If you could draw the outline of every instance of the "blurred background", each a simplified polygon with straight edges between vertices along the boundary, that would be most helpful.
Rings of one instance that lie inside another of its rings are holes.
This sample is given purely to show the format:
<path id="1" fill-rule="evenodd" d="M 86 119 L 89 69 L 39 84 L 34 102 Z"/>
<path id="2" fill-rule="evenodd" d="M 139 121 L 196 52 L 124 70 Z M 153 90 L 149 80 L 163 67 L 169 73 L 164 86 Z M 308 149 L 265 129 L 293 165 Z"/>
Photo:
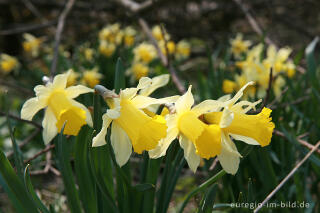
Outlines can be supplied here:
<path id="1" fill-rule="evenodd" d="M 5 122 L 4 112 L 9 108 L 16 130 L 17 138 L 26 160 L 30 159 L 38 152 L 45 148 L 37 125 L 24 123 L 18 120 L 21 107 L 25 100 L 34 95 L 32 90 L 35 85 L 42 84 L 43 76 L 50 76 L 53 68 L 55 73 L 63 73 L 70 69 L 75 72 L 74 81 L 91 87 L 98 82 L 112 89 L 116 62 L 120 56 L 127 71 L 126 86 L 135 86 L 138 79 L 142 76 L 154 76 L 173 72 L 169 69 L 174 67 L 180 86 L 174 81 L 157 92 L 156 96 L 174 95 L 182 92 L 179 86 L 185 89 L 188 84 L 193 85 L 196 102 L 211 98 L 218 98 L 224 94 L 236 92 L 243 83 L 238 78 L 245 68 L 237 63 L 247 60 L 250 51 L 259 44 L 263 44 L 257 60 L 263 62 L 265 58 L 269 58 L 268 48 L 273 45 L 278 52 L 280 48 L 287 48 L 288 56 L 282 62 L 286 68 L 273 74 L 275 89 L 268 96 L 269 68 L 262 79 L 257 79 L 264 92 L 259 94 L 258 88 L 246 97 L 248 100 L 267 99 L 266 105 L 274 110 L 272 115 L 276 130 L 270 146 L 250 148 L 241 142 L 235 143 L 243 156 L 238 173 L 234 176 L 228 174 L 204 196 L 212 196 L 215 212 L 252 212 L 252 209 L 244 208 L 236 209 L 230 208 L 230 202 L 261 202 L 310 150 L 320 137 L 320 107 L 319 58 L 316 38 L 320 33 L 320 1 L 316 0 L 229 0 L 192 0 L 154 0 L 149 1 L 109 0 L 75 1 L 66 18 L 58 47 L 57 66 L 55 70 L 52 66 L 56 43 L 57 26 L 68 1 L 56 0 L 0 0 L 0 53 L 12 56 L 16 61 L 6 58 L 1 59 L 11 65 L 9 71 L 0 72 L 0 146 L 8 155 L 12 155 L 12 148 L 8 131 Z M 320 149 L 294 174 L 272 200 L 276 202 L 304 202 L 310 204 L 310 208 L 280 209 L 264 209 L 263 212 L 320 212 Z M 175 212 L 188 192 L 221 169 L 217 160 L 212 159 L 201 162 L 201 167 L 195 175 L 187 167 L 183 169 L 168 211 Z M 47 203 L 54 204 L 58 212 L 66 212 L 66 197 L 62 195 L 63 188 L 59 172 L 34 172 L 32 178 L 38 193 Z M 249 43 L 239 58 L 232 49 L 232 42 L 240 34 Z M 4 213 L 13 211 L 3 190 L 1 188 L 0 205 Z M 149 29 L 169 64 L 165 63 L 153 47 L 140 45 L 153 43 L 152 37 L 148 36 Z M 42 171 L 48 157 L 43 155 L 33 161 L 33 170 Z M 188 205 L 184 212 L 196 212 L 196 208 L 204 203 L 196 196 Z M 109 31 L 123 32 L 120 42 L 115 41 L 113 47 L 107 35 Z M 144 53 L 138 52 L 139 47 L 155 54 L 145 62 L 136 61 L 138 56 L 144 60 Z M 82 100 L 89 108 L 92 104 L 92 96 L 85 96 Z M 141 156 L 134 155 L 132 161 L 133 165 L 141 160 Z M 34 120 L 37 124 L 41 122 L 42 115 L 37 115 Z M 34 134 L 30 143 L 23 143 L 27 137 Z M 138 164 L 135 168 L 135 176 L 139 176 Z M 165 34 L 169 35 L 167 39 L 156 38 Z M 173 42 L 174 47 L 171 53 L 169 42 Z M 143 23 L 147 23 L 147 31 L 144 27 Z M 25 41 L 30 41 L 30 49 Z M 294 72 L 289 74 L 290 66 Z M 235 83 L 229 83 L 224 80 L 230 80 Z"/>

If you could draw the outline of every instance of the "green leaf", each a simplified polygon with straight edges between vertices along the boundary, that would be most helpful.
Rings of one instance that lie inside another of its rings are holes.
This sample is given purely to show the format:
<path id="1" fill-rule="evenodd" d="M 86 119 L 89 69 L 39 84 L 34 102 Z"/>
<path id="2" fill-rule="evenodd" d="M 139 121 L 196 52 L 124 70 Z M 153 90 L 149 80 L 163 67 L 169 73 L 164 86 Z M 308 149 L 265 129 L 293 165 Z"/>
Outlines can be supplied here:
<path id="1" fill-rule="evenodd" d="M 145 183 L 143 184 L 138 184 L 134 186 L 133 187 L 134 190 L 141 192 L 150 191 L 148 190 L 153 190 L 155 189 L 155 185 L 154 185 L 150 183 Z"/>
<path id="2" fill-rule="evenodd" d="M 124 89 L 125 87 L 125 72 L 121 58 L 119 57 L 117 61 L 116 68 L 115 79 L 114 84 L 114 88 L 116 93 L 119 93 L 120 89 Z"/>
<path id="3" fill-rule="evenodd" d="M 316 46 L 319 41 L 319 37 L 315 37 L 313 41 L 308 45 L 305 51 L 307 63 L 308 70 L 307 74 L 308 72 L 309 81 L 313 83 L 318 83 L 318 81 L 316 78 L 316 72 L 317 64 L 314 55 L 314 51 Z"/>
<path id="4" fill-rule="evenodd" d="M 83 126 L 76 138 L 75 151 L 74 162 L 75 160 L 75 169 L 77 180 L 79 187 L 80 198 L 85 212 L 89 213 L 93 213 L 98 212 L 96 198 L 96 194 L 95 187 L 94 178 L 91 172 L 89 157 L 88 153 L 89 151 L 89 147 L 91 143 L 90 138 L 91 140 L 92 130 L 87 126 Z"/>
<path id="5" fill-rule="evenodd" d="M 54 140 L 56 141 L 56 146 L 57 158 L 58 164 L 64 184 L 67 197 L 68 204 L 71 212 L 74 213 L 82 213 L 79 197 L 78 191 L 77 191 L 71 166 L 70 161 L 70 145 L 63 134 L 63 132 L 65 125 L 63 126 L 59 135 L 58 140 Z"/>
<path id="6" fill-rule="evenodd" d="M 202 200 L 200 208 L 198 210 L 199 213 L 211 213 L 213 209 L 215 194 L 216 196 L 217 186 L 215 183 L 214 185 L 210 186 L 206 192 L 206 193 Z"/>
<path id="7" fill-rule="evenodd" d="M 36 206 L 40 209 L 42 213 L 50 213 L 46 206 L 45 206 L 39 198 L 34 190 L 30 177 L 28 169 L 29 169 L 29 164 L 28 164 L 25 169 L 24 172 L 24 184 L 26 189 L 32 198 Z"/>
<path id="8" fill-rule="evenodd" d="M 15 174 L 14 170 L 10 164 L 4 153 L 0 150 L 0 182 L 4 189 L 7 193 L 14 207 L 17 211 L 17 212 L 26 213 L 24 212 L 33 213 L 37 213 L 38 211 L 32 200 L 29 196 L 23 184 L 21 179 Z"/>

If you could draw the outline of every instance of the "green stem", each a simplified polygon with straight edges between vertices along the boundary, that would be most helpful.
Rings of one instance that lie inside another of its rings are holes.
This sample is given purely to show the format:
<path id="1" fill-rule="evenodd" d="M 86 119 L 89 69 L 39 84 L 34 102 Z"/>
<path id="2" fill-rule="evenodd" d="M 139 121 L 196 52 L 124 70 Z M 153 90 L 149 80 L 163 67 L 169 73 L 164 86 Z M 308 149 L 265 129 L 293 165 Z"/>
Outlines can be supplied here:
<path id="1" fill-rule="evenodd" d="M 223 170 L 222 170 L 214 176 L 209 179 L 198 187 L 189 193 L 187 197 L 184 201 L 179 211 L 179 213 L 183 213 L 183 211 L 187 204 L 190 199 L 199 192 L 203 191 L 205 189 L 216 182 L 218 180 L 227 173 Z"/>

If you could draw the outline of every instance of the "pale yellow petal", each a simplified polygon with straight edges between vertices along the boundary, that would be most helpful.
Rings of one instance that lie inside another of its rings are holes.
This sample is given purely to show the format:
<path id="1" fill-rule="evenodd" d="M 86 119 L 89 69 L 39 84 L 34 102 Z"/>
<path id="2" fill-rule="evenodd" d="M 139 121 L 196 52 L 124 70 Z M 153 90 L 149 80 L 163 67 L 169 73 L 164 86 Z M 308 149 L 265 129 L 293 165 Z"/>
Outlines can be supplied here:
<path id="1" fill-rule="evenodd" d="M 228 105 L 232 105 L 237 101 L 243 96 L 243 93 L 246 88 L 251 85 L 254 85 L 254 82 L 252 81 L 250 82 L 249 82 L 245 85 L 238 91 L 234 97 L 226 102 Z"/>
<path id="2" fill-rule="evenodd" d="M 111 117 L 110 119 L 105 113 L 102 117 L 103 122 L 101 130 L 93 139 L 92 144 L 93 147 L 96 147 L 101 146 L 106 144 L 106 142 L 105 138 L 107 134 L 107 131 L 109 126 L 112 121 Z"/>
<path id="3" fill-rule="evenodd" d="M 141 95 L 148 96 L 155 91 L 155 90 L 168 84 L 170 76 L 169 74 L 165 74 L 163 75 L 157 76 L 151 79 L 151 84 L 147 87 L 141 90 L 139 94 Z"/>
<path id="4" fill-rule="evenodd" d="M 127 88 L 123 90 L 121 90 L 120 95 L 120 99 L 132 99 L 137 93 L 139 89 L 137 88 Z"/>
<path id="5" fill-rule="evenodd" d="M 194 103 L 194 99 L 192 94 L 191 91 L 192 86 L 190 85 L 187 92 L 178 99 L 175 104 L 176 109 L 177 113 L 182 113 L 191 109 L 191 108 Z"/>
<path id="6" fill-rule="evenodd" d="M 182 135 L 180 135 L 179 140 L 180 145 L 183 150 L 184 150 L 184 156 L 191 170 L 195 173 L 200 163 L 200 156 L 196 154 L 196 150 L 193 143 L 184 136 Z"/>
<path id="7" fill-rule="evenodd" d="M 65 89 L 67 84 L 67 80 L 69 75 L 69 72 L 66 73 L 57 75 L 54 78 L 52 86 L 55 89 Z"/>
<path id="8" fill-rule="evenodd" d="M 54 114 L 50 109 L 51 108 L 47 108 L 45 111 L 45 113 L 44 118 L 42 122 L 43 130 L 43 139 L 45 144 L 47 144 L 58 134 L 58 130 L 56 126 L 56 122 L 57 122 L 56 118 Z"/>
<path id="9" fill-rule="evenodd" d="M 231 134 L 230 132 L 230 136 L 232 136 L 235 140 L 239 140 L 251 145 L 260 145 L 255 139 L 248 137 L 240 135 L 235 134 Z"/>
<path id="10" fill-rule="evenodd" d="M 179 132 L 177 126 L 177 120 L 176 116 L 172 115 L 167 115 L 166 118 L 168 128 L 167 129 L 167 134 L 166 138 L 160 140 L 159 143 L 155 149 L 149 151 L 149 157 L 152 158 L 157 158 L 161 157 L 165 155 L 168 148 L 172 142 L 177 136 Z"/>
<path id="11" fill-rule="evenodd" d="M 225 128 L 229 126 L 232 122 L 234 118 L 234 113 L 232 111 L 231 112 L 227 106 L 223 111 L 222 114 L 219 125 L 221 129 L 222 128 Z"/>
<path id="12" fill-rule="evenodd" d="M 40 110 L 46 107 L 46 102 L 40 100 L 37 96 L 26 101 L 22 107 L 21 112 L 21 118 L 27 120 L 32 120 L 33 116 Z"/>
<path id="13" fill-rule="evenodd" d="M 193 112 L 198 116 L 212 111 L 216 111 L 217 108 L 220 108 L 226 105 L 222 102 L 214 100 L 206 100 L 197 105 L 192 108 L 192 112 Z"/>
<path id="14" fill-rule="evenodd" d="M 77 97 L 82 94 L 92 92 L 94 92 L 94 90 L 85 86 L 81 85 L 76 85 L 78 86 L 71 86 L 65 89 L 66 93 L 68 97 L 69 98 L 73 99 Z"/>
<path id="15" fill-rule="evenodd" d="M 129 159 L 132 152 L 132 145 L 130 140 L 128 136 L 124 130 L 118 125 L 117 126 L 116 122 L 113 122 L 112 125 L 111 133 L 111 137 L 110 138 L 113 149 L 117 163 L 120 167 L 127 163 L 127 162 Z"/>
<path id="16" fill-rule="evenodd" d="M 71 101 L 72 105 L 73 105 L 82 109 L 86 112 L 86 122 L 91 128 L 93 125 L 91 114 L 88 109 L 87 107 L 82 104 L 76 101 L 72 100 Z"/>
<path id="17" fill-rule="evenodd" d="M 222 167 L 227 173 L 232 174 L 234 175 L 237 171 L 239 166 L 240 160 L 241 155 L 238 152 L 235 146 L 231 140 L 230 137 L 223 134 L 222 135 L 222 147 L 221 154 L 218 155 L 218 158 L 220 163 Z"/>
<path id="18" fill-rule="evenodd" d="M 151 85 L 152 81 L 149 77 L 141 77 L 139 80 L 139 82 L 137 86 L 138 89 L 143 89 Z"/>
<path id="19" fill-rule="evenodd" d="M 141 109 L 146 108 L 149 106 L 154 105 L 158 105 L 167 103 L 171 103 L 175 102 L 178 98 L 180 96 L 173 96 L 165 98 L 158 99 L 145 96 L 139 95 L 137 95 L 131 100 L 133 105 L 138 108 Z"/>

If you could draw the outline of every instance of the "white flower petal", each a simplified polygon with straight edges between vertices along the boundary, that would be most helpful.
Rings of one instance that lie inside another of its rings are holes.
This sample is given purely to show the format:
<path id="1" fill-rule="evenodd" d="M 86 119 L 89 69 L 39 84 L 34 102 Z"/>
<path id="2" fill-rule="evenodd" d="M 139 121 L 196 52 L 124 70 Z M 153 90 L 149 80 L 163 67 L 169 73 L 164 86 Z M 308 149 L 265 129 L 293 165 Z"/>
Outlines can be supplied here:
<path id="1" fill-rule="evenodd" d="M 137 86 L 137 89 L 143 89 L 151 85 L 152 81 L 149 77 L 141 77 Z"/>
<path id="2" fill-rule="evenodd" d="M 32 120 L 33 116 L 40 110 L 46 107 L 46 102 L 42 100 L 37 97 L 35 97 L 26 101 L 22 107 L 21 112 L 21 118 L 27 120 Z"/>
<path id="3" fill-rule="evenodd" d="M 71 100 L 72 105 L 73 105 L 82 109 L 86 112 L 86 122 L 91 128 L 93 125 L 91 114 L 88 109 L 87 107 L 80 103 L 76 101 L 71 99 L 70 102 Z"/>
<path id="4" fill-rule="evenodd" d="M 194 144 L 184 136 L 182 135 L 180 135 L 179 142 L 180 142 L 180 146 L 183 148 L 184 152 L 184 156 L 191 170 L 195 173 L 200 163 L 200 156 L 196 154 L 196 150 Z"/>
<path id="5" fill-rule="evenodd" d="M 161 157 L 165 155 L 168 148 L 172 142 L 177 136 L 179 132 L 178 128 L 177 127 L 177 121 L 176 116 L 172 115 L 168 115 L 170 116 L 166 116 L 167 124 L 168 128 L 167 129 L 167 136 L 163 139 L 160 140 L 159 143 L 155 149 L 149 151 L 149 157 L 152 158 L 157 158 Z"/>
<path id="6" fill-rule="evenodd" d="M 43 130 L 42 135 L 43 133 L 43 139 L 45 144 L 47 144 L 58 134 L 58 130 L 56 126 L 56 123 L 57 121 L 55 116 L 51 109 L 48 106 L 45 111 L 45 115 L 43 120 L 42 122 Z"/>
<path id="7" fill-rule="evenodd" d="M 102 128 L 100 132 L 93 138 L 92 146 L 95 147 L 101 146 L 106 144 L 106 140 L 105 139 L 107 132 L 107 130 L 109 126 L 112 121 L 113 120 L 106 115 L 108 114 L 104 114 L 102 117 L 103 121 Z"/>
<path id="8" fill-rule="evenodd" d="M 67 84 L 67 80 L 70 73 L 68 72 L 66 73 L 57 75 L 54 77 L 52 87 L 55 89 L 65 89 Z"/>
<path id="9" fill-rule="evenodd" d="M 233 98 L 226 102 L 228 106 L 229 105 L 232 105 L 237 101 L 243 96 L 243 93 L 246 88 L 251 85 L 254 85 L 254 83 L 255 82 L 251 81 L 249 82 L 240 89 Z"/>
<path id="10" fill-rule="evenodd" d="M 143 109 L 148 107 L 149 106 L 154 105 L 158 105 L 167 103 L 171 103 L 175 102 L 178 98 L 180 96 L 173 96 L 159 99 L 148 97 L 147 96 L 137 95 L 131 100 L 133 105 L 139 109 Z"/>
<path id="11" fill-rule="evenodd" d="M 234 175 L 237 171 L 239 166 L 240 160 L 241 155 L 238 152 L 236 147 L 228 135 L 226 135 L 222 134 L 221 142 L 222 146 L 221 152 L 218 156 L 219 161 L 222 167 L 227 173 L 232 174 Z"/>
<path id="12" fill-rule="evenodd" d="M 127 162 L 129 159 L 132 152 L 132 145 L 130 140 L 128 136 L 124 130 L 118 125 L 117 126 L 116 122 L 113 122 L 112 125 L 111 136 L 110 138 L 113 149 L 115 156 L 117 162 L 120 167 L 127 163 Z"/>
<path id="13" fill-rule="evenodd" d="M 248 137 L 240 135 L 234 134 L 230 134 L 230 136 L 232 136 L 235 140 L 239 140 L 251 145 L 260 145 L 255 139 Z"/>
<path id="14" fill-rule="evenodd" d="M 155 90 L 168 84 L 170 76 L 169 74 L 165 74 L 163 75 L 157 76 L 151 79 L 151 81 L 150 85 L 141 90 L 139 94 L 144 96 L 148 96 L 155 91 Z M 140 85 L 140 82 L 139 83 Z"/>
<path id="15" fill-rule="evenodd" d="M 222 114 L 219 125 L 221 129 L 222 128 L 225 128 L 229 126 L 232 122 L 234 118 L 234 113 L 232 111 L 231 112 L 227 106 L 223 111 Z"/>
<path id="16" fill-rule="evenodd" d="M 120 91 L 120 99 L 132 99 L 137 93 L 139 89 L 137 88 L 127 88 L 125 89 Z"/>
<path id="17" fill-rule="evenodd" d="M 94 90 L 85 86 L 81 85 L 76 85 L 78 86 L 71 86 L 65 89 L 66 93 L 69 98 L 73 99 L 77 97 L 81 94 L 92 92 L 94 92 Z"/>
<path id="18" fill-rule="evenodd" d="M 194 103 L 194 99 L 192 94 L 191 91 L 192 86 L 190 85 L 187 92 L 178 99 L 175 103 L 176 110 L 179 114 L 184 112 L 190 110 L 192 106 Z"/>
<path id="19" fill-rule="evenodd" d="M 198 116 L 209 112 L 216 111 L 217 108 L 220 108 L 226 105 L 222 102 L 214 100 L 206 100 L 193 107 L 191 111 L 195 113 Z"/>

